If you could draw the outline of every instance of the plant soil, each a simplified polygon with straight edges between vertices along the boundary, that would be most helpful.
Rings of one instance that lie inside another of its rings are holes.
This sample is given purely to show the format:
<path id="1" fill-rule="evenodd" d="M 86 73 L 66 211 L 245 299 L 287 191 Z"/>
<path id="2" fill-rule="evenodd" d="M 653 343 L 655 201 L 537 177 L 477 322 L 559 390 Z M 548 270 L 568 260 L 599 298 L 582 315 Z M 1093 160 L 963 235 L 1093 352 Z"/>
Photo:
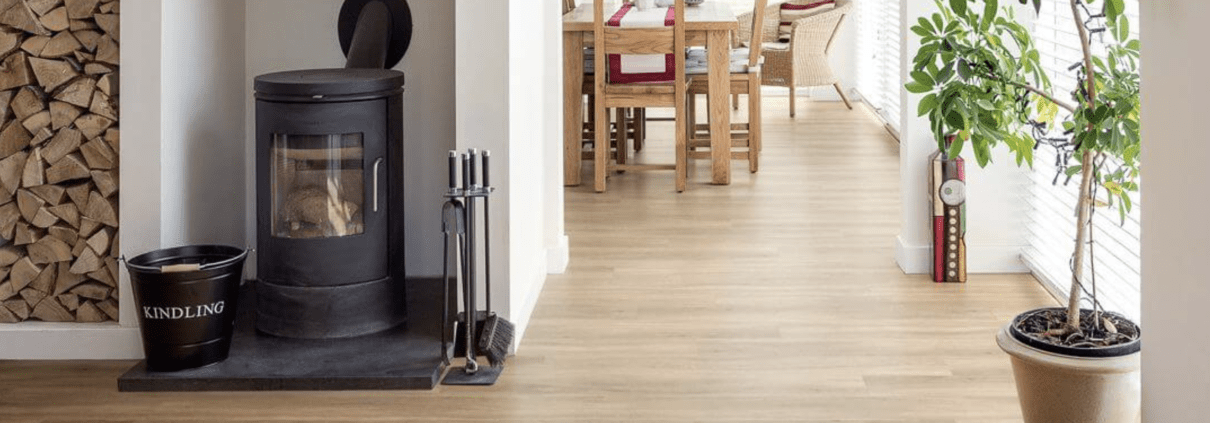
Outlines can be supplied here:
<path id="1" fill-rule="evenodd" d="M 1036 310 L 1021 316 L 1015 323 L 1016 329 L 1033 339 L 1047 344 L 1071 348 L 1101 348 L 1127 344 L 1140 338 L 1141 334 L 1138 325 L 1117 314 L 1103 312 L 1099 314 L 1100 321 L 1098 322 L 1092 310 L 1081 309 L 1080 330 L 1073 330 L 1067 326 L 1067 310 L 1056 308 Z"/>

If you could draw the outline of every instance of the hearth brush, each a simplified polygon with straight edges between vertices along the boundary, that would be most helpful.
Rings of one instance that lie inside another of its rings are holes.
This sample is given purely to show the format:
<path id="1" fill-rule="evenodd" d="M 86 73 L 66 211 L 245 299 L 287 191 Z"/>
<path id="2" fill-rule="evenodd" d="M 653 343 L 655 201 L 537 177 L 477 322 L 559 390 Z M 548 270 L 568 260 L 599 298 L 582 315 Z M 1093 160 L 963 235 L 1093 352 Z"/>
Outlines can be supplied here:
<path id="1" fill-rule="evenodd" d="M 483 151 L 481 155 L 482 170 L 481 175 L 483 188 L 484 226 L 484 284 L 486 300 L 486 312 L 487 316 L 482 326 L 477 348 L 481 354 L 485 355 L 492 367 L 502 367 L 514 336 L 514 325 L 491 310 L 492 287 L 491 282 L 490 217 L 490 196 L 493 190 L 490 184 L 489 172 L 490 168 L 490 151 Z"/>

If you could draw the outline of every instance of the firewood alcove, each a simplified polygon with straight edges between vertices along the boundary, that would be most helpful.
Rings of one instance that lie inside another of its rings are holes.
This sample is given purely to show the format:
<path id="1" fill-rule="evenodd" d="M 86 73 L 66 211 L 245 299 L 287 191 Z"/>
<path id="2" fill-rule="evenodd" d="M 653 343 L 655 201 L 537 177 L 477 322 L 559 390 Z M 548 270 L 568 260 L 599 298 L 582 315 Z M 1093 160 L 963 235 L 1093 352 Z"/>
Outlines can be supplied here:
<path id="1" fill-rule="evenodd" d="M 0 239 L 0 323 L 16 323 L 29 320 L 92 323 L 118 320 L 118 219 L 119 131 L 118 126 L 119 0 L 0 0 Z"/>

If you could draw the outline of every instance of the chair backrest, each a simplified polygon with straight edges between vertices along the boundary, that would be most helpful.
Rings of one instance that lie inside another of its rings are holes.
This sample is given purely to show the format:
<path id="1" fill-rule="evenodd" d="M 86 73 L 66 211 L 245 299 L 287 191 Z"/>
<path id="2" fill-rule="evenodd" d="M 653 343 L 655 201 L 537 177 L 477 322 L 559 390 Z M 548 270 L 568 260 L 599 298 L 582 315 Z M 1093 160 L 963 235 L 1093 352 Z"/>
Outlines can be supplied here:
<path id="1" fill-rule="evenodd" d="M 784 0 L 776 0 L 771 2 L 764 10 L 764 14 L 763 25 L 760 32 L 762 42 L 775 42 L 779 36 L 779 30 L 781 21 L 780 10 L 781 5 L 787 1 Z"/>
<path id="2" fill-rule="evenodd" d="M 562 13 L 566 14 L 572 11 L 576 8 L 576 0 L 563 0 L 563 4 Z"/>
<path id="3" fill-rule="evenodd" d="M 750 34 L 761 34 L 765 16 L 768 0 L 755 0 L 751 25 L 751 30 Z M 749 44 L 749 55 L 748 66 L 753 67 L 757 65 L 761 56 L 763 40 L 753 39 Z"/>
<path id="4" fill-rule="evenodd" d="M 668 54 L 674 56 L 676 66 L 675 75 L 677 86 L 684 85 L 685 53 L 685 0 L 675 0 L 673 25 L 668 27 L 632 28 L 606 26 L 605 0 L 596 0 L 594 6 L 594 63 L 596 75 L 607 75 L 607 55 L 645 55 Z M 609 79 L 598 77 L 598 81 Z"/>
<path id="5" fill-rule="evenodd" d="M 852 0 L 836 0 L 837 8 L 833 11 L 840 16 L 835 23 L 831 34 L 825 47 L 825 52 L 829 52 L 841 27 L 845 19 L 852 9 Z"/>

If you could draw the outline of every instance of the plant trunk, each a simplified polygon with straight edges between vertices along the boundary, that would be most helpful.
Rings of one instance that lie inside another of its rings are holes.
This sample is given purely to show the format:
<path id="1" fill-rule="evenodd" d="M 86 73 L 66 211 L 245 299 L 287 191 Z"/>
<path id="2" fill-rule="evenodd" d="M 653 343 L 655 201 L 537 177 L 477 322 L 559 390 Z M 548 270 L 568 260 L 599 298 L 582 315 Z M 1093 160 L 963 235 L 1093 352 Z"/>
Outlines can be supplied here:
<path id="1" fill-rule="evenodd" d="M 1081 297 L 1081 283 L 1084 265 L 1084 246 L 1087 240 L 1091 210 L 1094 201 L 1091 197 L 1091 186 L 1094 169 L 1094 154 L 1090 151 L 1084 151 L 1082 159 L 1082 173 L 1078 199 L 1078 209 L 1077 232 L 1074 255 L 1074 265 L 1068 302 L 1067 321 L 1070 330 L 1078 331 L 1080 326 L 1079 302 Z"/>
<path id="2" fill-rule="evenodd" d="M 1094 169 L 1094 162 L 1095 156 L 1091 149 L 1079 146 L 1084 149 L 1082 156 L 1082 175 L 1078 203 L 1077 237 L 1074 255 L 1074 265 L 1068 305 L 1068 316 L 1067 323 L 1070 330 L 1079 331 L 1080 325 L 1079 302 L 1080 298 L 1084 256 L 1084 247 L 1087 237 L 1088 225 L 1094 200 L 1091 196 L 1091 187 Z M 1095 67 L 1093 67 L 1089 35 L 1080 14 L 1079 7 L 1080 0 L 1069 0 L 1074 23 L 1080 36 L 1086 80 L 1087 97 L 1085 107 L 1094 108 L 1096 99 Z M 1095 130 L 1090 127 L 1084 130 Z"/>

